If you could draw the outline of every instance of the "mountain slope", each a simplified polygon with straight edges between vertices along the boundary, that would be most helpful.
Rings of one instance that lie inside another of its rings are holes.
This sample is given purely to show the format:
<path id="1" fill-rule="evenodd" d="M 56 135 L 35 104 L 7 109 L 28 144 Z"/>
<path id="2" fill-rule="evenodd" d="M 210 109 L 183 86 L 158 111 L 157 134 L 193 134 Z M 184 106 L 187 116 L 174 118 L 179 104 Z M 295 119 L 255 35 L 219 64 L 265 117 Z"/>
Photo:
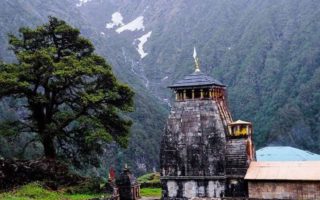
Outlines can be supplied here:
<path id="1" fill-rule="evenodd" d="M 156 96 L 164 100 L 170 98 L 170 93 L 166 86 L 185 75 L 193 71 L 192 48 L 197 46 L 203 71 L 212 75 L 228 85 L 230 107 L 235 119 L 240 118 L 253 121 L 255 128 L 255 143 L 260 147 L 270 144 L 282 144 L 295 146 L 313 151 L 320 152 L 319 98 L 320 32 L 320 5 L 315 1 L 300 1 L 296 0 L 266 1 L 259 0 L 253 1 L 185 1 L 181 0 L 173 1 L 128 1 L 124 0 L 120 2 L 110 1 L 93 1 L 82 7 L 81 10 L 103 10 L 110 5 L 111 13 L 103 12 L 111 18 L 112 12 L 120 12 L 125 20 L 131 21 L 138 16 L 144 16 L 145 31 L 136 32 L 116 33 L 114 29 L 105 29 L 109 41 L 119 38 L 126 38 L 126 45 L 136 55 L 132 42 L 136 37 L 152 30 L 152 35 L 144 45 L 148 55 L 139 61 L 141 65 L 145 76 L 149 82 L 148 89 Z M 96 26 L 97 19 L 93 13 L 91 24 Z"/>
<path id="2" fill-rule="evenodd" d="M 80 0 L 54 1 L 46 1 L 34 0 L 30 1 L 14 0 L 15 1 L 1 1 L 0 40 L 3 44 L 6 32 L 15 32 L 19 26 L 40 24 L 45 21 L 48 14 L 56 15 L 81 29 L 82 33 L 93 41 L 99 54 L 104 55 L 112 65 L 115 72 L 120 79 L 130 84 L 136 90 L 136 111 L 130 115 L 135 121 L 132 131 L 132 140 L 128 150 L 119 150 L 111 145 L 102 160 L 104 169 L 111 165 L 120 166 L 127 162 L 140 172 L 149 171 L 157 167 L 160 138 L 172 94 L 166 86 L 194 71 L 192 54 L 193 46 L 196 46 L 200 59 L 202 71 L 211 75 L 228 86 L 229 103 L 234 119 L 240 118 L 254 123 L 254 138 L 258 148 L 272 144 L 289 145 L 320 153 L 320 20 L 320 4 L 315 0 L 272 0 L 268 1 L 260 0 L 250 1 L 244 0 L 234 1 L 204 0 L 200 2 L 195 0 L 143 0 L 139 1 L 125 0 L 92 0 L 79 4 Z M 4 45 L 0 49 L 0 57 L 12 60 Z"/>
<path id="3" fill-rule="evenodd" d="M 75 1 L 48 1 L 44 2 L 40 0 L 28 1 L 15 0 L 13 1 L 2 1 L 0 4 L 1 18 L 0 23 L 2 28 L 0 38 L 2 45 L 0 49 L 0 57 L 8 62 L 14 62 L 15 60 L 12 53 L 7 50 L 7 33 L 17 34 L 19 28 L 23 26 L 35 27 L 47 21 L 47 15 L 56 16 L 79 28 L 84 36 L 90 38 L 94 43 L 98 53 L 107 58 L 107 61 L 111 63 L 114 71 L 119 79 L 131 85 L 136 93 L 135 98 L 135 112 L 129 114 L 134 123 L 131 132 L 131 139 L 128 149 L 120 149 L 114 144 L 108 145 L 105 152 L 101 157 L 102 166 L 98 169 L 92 168 L 91 164 L 97 162 L 93 160 L 88 163 L 82 163 L 90 170 L 84 170 L 85 173 L 94 173 L 94 175 L 105 176 L 110 165 L 120 171 L 126 161 L 133 167 L 135 172 L 142 173 L 150 171 L 158 166 L 158 160 L 159 148 L 154 148 L 160 139 L 165 116 L 167 112 L 167 106 L 144 89 L 144 83 L 137 77 L 132 75 L 131 66 L 137 64 L 132 62 L 129 56 L 126 60 L 119 56 L 124 55 L 120 52 L 114 51 L 112 44 L 107 44 L 103 37 L 96 28 L 91 26 L 77 8 Z M 6 138 L 1 137 L 0 140 L 1 145 L 0 150 L 0 154 L 6 157 L 21 157 L 32 158 L 41 155 L 42 147 L 38 144 L 30 145 L 24 155 L 20 154 L 24 146 L 32 137 L 24 135 L 20 137 Z M 16 117 L 11 115 L 15 102 L 6 99 L 0 103 L 0 120 L 9 117 Z"/>

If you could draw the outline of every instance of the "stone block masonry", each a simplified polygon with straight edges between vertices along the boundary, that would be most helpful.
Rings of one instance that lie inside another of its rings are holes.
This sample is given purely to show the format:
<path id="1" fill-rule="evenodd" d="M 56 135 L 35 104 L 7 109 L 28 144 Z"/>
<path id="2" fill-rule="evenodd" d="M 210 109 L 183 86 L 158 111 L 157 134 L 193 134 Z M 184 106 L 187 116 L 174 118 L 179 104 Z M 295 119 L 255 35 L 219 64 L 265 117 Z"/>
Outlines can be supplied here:
<path id="1" fill-rule="evenodd" d="M 249 181 L 249 190 L 250 198 L 255 199 L 292 199 L 311 200 L 315 200 L 320 199 L 320 181 L 263 181 Z"/>
<path id="2" fill-rule="evenodd" d="M 168 88 L 174 89 L 176 99 L 168 118 L 161 144 L 160 157 L 160 168 L 162 188 L 162 200 L 169 200 L 192 199 L 196 198 L 203 199 L 220 199 L 226 197 L 247 197 L 247 185 L 244 181 L 245 173 L 249 163 L 253 159 L 251 135 L 252 126 L 250 122 L 240 121 L 233 122 L 232 118 L 227 106 L 226 97 L 226 86 L 214 79 L 204 74 L 198 69 L 196 71 Z"/>
<path id="3" fill-rule="evenodd" d="M 225 130 L 216 104 L 212 101 L 202 101 L 194 101 L 176 102 L 167 122 L 166 131 L 162 141 L 161 150 L 161 170 L 164 195 L 163 199 L 201 197 L 220 197 L 224 196 L 225 188 L 225 151 L 226 143 Z"/>

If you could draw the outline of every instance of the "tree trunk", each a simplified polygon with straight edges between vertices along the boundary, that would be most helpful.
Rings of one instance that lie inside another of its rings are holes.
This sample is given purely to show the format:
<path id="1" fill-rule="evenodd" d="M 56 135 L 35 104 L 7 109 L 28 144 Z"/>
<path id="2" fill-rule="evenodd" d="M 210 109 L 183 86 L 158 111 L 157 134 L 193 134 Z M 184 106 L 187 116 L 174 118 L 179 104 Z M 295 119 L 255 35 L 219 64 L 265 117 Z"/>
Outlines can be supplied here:
<path id="1" fill-rule="evenodd" d="M 45 157 L 49 159 L 56 159 L 56 153 L 54 145 L 53 138 L 48 136 L 44 136 L 43 140 L 42 144 L 43 143 Z"/>

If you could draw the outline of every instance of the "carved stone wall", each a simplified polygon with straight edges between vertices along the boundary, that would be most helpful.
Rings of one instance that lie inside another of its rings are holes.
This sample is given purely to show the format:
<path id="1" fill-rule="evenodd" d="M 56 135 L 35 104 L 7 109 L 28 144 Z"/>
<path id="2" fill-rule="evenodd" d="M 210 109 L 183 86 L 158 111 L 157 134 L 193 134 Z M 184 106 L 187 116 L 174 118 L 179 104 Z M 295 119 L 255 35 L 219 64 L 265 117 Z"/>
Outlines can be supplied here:
<path id="1" fill-rule="evenodd" d="M 249 163 L 247 157 L 247 138 L 238 138 L 236 139 L 229 139 L 226 146 L 226 174 L 229 175 L 237 175 L 242 176 L 244 177 L 246 173 L 249 166 Z"/>
<path id="2" fill-rule="evenodd" d="M 200 197 L 219 197 L 224 196 L 225 190 L 225 169 L 226 139 L 225 128 L 215 101 L 209 100 L 196 100 L 192 101 L 176 102 L 173 107 L 169 116 L 164 136 L 162 140 L 160 160 L 164 199 Z"/>
<path id="3" fill-rule="evenodd" d="M 247 137 L 242 137 L 240 138 L 227 138 L 226 151 L 226 178 L 227 176 L 226 185 L 226 190 L 225 195 L 228 197 L 248 197 L 248 185 L 244 178 L 250 163 L 249 151 L 254 148 L 252 146 L 251 138 Z M 255 158 L 255 152 L 253 152 L 253 158 Z"/>
<path id="4" fill-rule="evenodd" d="M 178 179 L 166 180 L 162 180 L 164 193 L 162 199 L 165 200 L 192 199 L 191 198 L 196 197 L 207 198 L 205 197 L 214 198 L 220 198 L 224 196 L 225 188 L 225 183 L 223 179 L 218 180 L 200 179 L 192 179 L 196 177 L 188 177 L 191 179 L 185 180 Z"/>
<path id="5" fill-rule="evenodd" d="M 188 100 L 175 102 L 168 118 L 161 144 L 160 163 L 162 190 L 162 199 L 167 200 L 190 199 L 195 197 L 204 198 L 214 198 L 219 199 L 227 197 L 239 197 L 243 198 L 248 196 L 248 184 L 243 180 L 252 157 L 252 145 L 251 138 L 246 135 L 239 137 L 235 137 L 229 134 L 226 126 L 232 119 L 223 97 L 219 99 L 197 100 Z"/>

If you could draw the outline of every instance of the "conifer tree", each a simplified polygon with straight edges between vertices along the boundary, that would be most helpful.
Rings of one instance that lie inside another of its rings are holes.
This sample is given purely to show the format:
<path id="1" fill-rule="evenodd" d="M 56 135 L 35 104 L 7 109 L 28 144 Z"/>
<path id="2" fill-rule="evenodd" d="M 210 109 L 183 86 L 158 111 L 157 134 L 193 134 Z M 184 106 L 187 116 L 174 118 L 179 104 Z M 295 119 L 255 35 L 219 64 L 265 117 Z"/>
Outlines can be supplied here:
<path id="1" fill-rule="evenodd" d="M 133 91 L 126 85 L 119 82 L 115 77 L 109 64 L 101 57 L 94 53 L 94 48 L 91 42 L 81 36 L 79 30 L 70 26 L 65 22 L 54 17 L 49 17 L 49 22 L 34 29 L 22 27 L 19 31 L 19 36 L 9 35 L 9 44 L 17 58 L 17 62 L 12 64 L 1 64 L 0 69 L 0 99 L 9 97 L 22 102 L 25 111 L 23 115 L 19 115 L 19 120 L 7 122 L 12 128 L 18 130 L 14 133 L 25 133 L 36 134 L 35 140 L 42 142 L 45 158 L 56 159 L 58 149 L 67 156 L 76 155 L 86 155 L 101 151 L 102 143 L 115 141 L 122 147 L 127 147 L 128 138 L 131 121 L 122 114 L 133 110 Z"/>

